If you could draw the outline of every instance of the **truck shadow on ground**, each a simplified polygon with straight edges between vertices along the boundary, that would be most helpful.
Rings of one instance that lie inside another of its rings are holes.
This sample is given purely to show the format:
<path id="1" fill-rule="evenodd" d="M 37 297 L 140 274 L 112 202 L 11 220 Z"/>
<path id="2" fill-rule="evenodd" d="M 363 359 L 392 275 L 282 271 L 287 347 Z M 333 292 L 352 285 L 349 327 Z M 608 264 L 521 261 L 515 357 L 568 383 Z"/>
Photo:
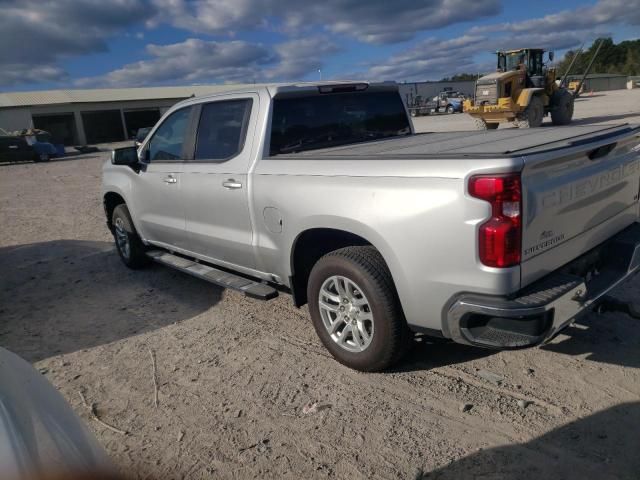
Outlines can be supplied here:
<path id="1" fill-rule="evenodd" d="M 568 355 L 586 355 L 586 359 L 591 361 L 630 367 L 640 368 L 640 321 L 621 313 L 610 313 L 598 314 L 591 312 L 581 318 L 573 325 L 566 329 L 550 343 L 540 347 L 545 350 Z"/>
<path id="2" fill-rule="evenodd" d="M 564 330 L 551 342 L 540 347 L 543 350 L 572 356 L 585 355 L 587 360 L 596 362 L 629 367 L 640 368 L 640 320 L 631 317 L 621 313 L 609 312 L 602 314 L 591 312 L 581 317 L 578 321 Z M 417 335 L 414 340 L 410 350 L 401 364 L 392 372 L 408 372 L 422 370 L 428 370 L 445 366 L 458 364 L 494 355 L 499 351 L 458 344 L 446 339 L 433 338 Z"/>
<path id="3" fill-rule="evenodd" d="M 409 350 L 403 360 L 392 372 L 405 372 L 422 371 L 434 369 L 441 367 L 463 363 L 490 356 L 498 352 L 495 350 L 485 349 L 459 344 L 447 339 L 434 338 L 420 335 L 416 335 Z"/>
<path id="4" fill-rule="evenodd" d="M 516 444 L 482 450 L 453 462 L 446 466 L 415 477 L 426 480 L 469 479 L 474 478 L 511 480 L 528 480 L 551 479 L 580 480 L 637 479 L 640 466 L 638 431 L 640 427 L 640 402 L 621 404 L 568 424 L 523 444 Z"/>
<path id="5" fill-rule="evenodd" d="M 207 310 L 221 299 L 222 289 L 170 269 L 154 265 L 144 270 L 134 271 L 127 269 L 121 262 L 112 244 L 107 242 L 62 240 L 1 248 L 0 253 L 0 344 L 29 361 L 34 362 L 56 355 L 94 347 L 191 318 Z"/>

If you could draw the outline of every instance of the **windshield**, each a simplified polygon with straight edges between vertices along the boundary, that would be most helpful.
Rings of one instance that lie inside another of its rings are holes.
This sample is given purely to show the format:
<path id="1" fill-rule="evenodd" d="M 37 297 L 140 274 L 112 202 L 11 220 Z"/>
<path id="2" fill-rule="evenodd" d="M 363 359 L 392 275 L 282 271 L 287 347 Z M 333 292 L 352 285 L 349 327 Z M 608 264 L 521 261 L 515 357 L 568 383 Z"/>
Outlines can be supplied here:
<path id="1" fill-rule="evenodd" d="M 517 53 L 503 54 L 499 55 L 499 68 L 503 71 L 509 71 L 518 69 L 519 64 L 524 62 L 524 53 L 519 52 Z"/>
<path id="2" fill-rule="evenodd" d="M 383 92 L 355 92 L 335 94 L 324 94 L 301 97 L 274 98 L 272 126 L 270 145 L 270 155 L 284 154 L 348 144 L 389 137 L 411 134 L 410 125 L 400 95 L 393 90 Z"/>

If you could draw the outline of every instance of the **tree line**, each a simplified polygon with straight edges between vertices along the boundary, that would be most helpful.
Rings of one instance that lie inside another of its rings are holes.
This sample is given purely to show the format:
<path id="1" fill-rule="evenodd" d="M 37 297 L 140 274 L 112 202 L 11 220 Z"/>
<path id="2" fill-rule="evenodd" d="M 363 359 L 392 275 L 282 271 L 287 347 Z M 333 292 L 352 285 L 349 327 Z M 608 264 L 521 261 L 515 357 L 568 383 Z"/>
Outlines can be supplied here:
<path id="1" fill-rule="evenodd" d="M 595 52 L 599 41 L 604 41 L 591 70 L 591 73 L 605 73 L 618 74 L 632 76 L 640 75 L 640 40 L 631 40 L 625 41 L 615 44 L 611 38 L 596 39 L 589 48 L 579 55 L 570 72 L 571 75 L 579 75 L 585 71 L 591 58 Z M 569 50 L 558 64 L 557 70 L 561 76 L 565 74 L 577 52 L 578 51 Z"/>
<path id="2" fill-rule="evenodd" d="M 590 73 L 606 73 L 633 76 L 640 76 L 640 39 L 623 41 L 616 45 L 610 37 L 594 40 L 589 48 L 585 50 L 579 55 L 571 69 L 570 75 L 581 75 L 586 69 L 589 62 L 596 50 L 600 39 L 603 43 Z M 559 78 L 565 74 L 578 50 L 569 50 L 556 66 Z M 440 81 L 445 82 L 474 80 L 478 78 L 478 73 L 463 73 L 444 78 Z"/>

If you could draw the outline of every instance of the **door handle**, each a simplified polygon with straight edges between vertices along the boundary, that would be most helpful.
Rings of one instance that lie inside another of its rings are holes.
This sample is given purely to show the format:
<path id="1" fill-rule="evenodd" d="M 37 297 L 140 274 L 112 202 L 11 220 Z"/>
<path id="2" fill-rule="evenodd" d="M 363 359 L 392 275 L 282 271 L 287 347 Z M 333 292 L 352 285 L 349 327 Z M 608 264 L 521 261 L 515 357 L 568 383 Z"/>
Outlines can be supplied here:
<path id="1" fill-rule="evenodd" d="M 165 177 L 163 181 L 168 184 L 173 184 L 177 183 L 177 179 L 171 175 Z"/>
<path id="2" fill-rule="evenodd" d="M 242 188 L 242 183 L 238 182 L 233 179 L 228 179 L 230 180 L 225 181 L 222 183 L 223 187 L 227 188 L 228 189 L 238 189 Z"/>

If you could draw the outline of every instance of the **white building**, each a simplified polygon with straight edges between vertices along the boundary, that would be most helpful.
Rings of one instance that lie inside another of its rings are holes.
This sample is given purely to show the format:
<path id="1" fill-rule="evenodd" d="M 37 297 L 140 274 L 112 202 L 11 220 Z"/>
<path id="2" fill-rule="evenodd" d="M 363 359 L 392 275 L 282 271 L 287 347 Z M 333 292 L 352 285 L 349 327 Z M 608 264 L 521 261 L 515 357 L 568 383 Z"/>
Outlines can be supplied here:
<path id="1" fill-rule="evenodd" d="M 206 86 L 164 87 L 109 89 L 61 90 L 0 93 L 0 127 L 7 131 L 31 128 L 38 128 L 52 133 L 54 143 L 60 143 L 70 146 L 126 140 L 132 137 L 139 128 L 153 126 L 163 113 L 175 103 L 185 98 L 230 90 L 238 87 L 238 85 L 210 85 Z"/>

